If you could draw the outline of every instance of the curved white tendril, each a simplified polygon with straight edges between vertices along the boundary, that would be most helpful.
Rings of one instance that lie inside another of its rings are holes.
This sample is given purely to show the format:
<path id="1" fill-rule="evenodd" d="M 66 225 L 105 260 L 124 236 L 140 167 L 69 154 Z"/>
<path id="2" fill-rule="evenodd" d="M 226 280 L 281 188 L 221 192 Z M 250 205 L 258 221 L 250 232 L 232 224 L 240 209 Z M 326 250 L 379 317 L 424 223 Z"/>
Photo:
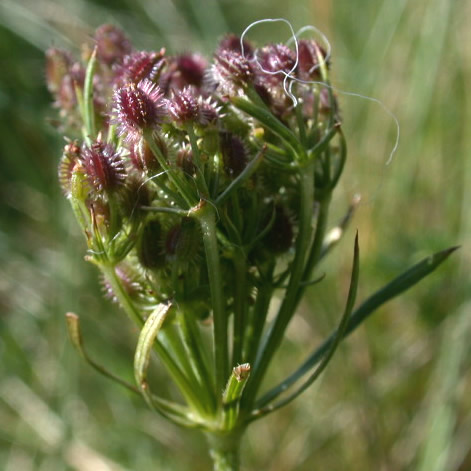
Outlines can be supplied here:
<path id="1" fill-rule="evenodd" d="M 280 22 L 285 23 L 289 28 L 291 32 L 291 38 L 295 43 L 296 60 L 292 68 L 287 73 L 285 70 L 281 69 L 274 71 L 269 71 L 263 68 L 257 57 L 257 52 L 252 60 L 255 62 L 262 72 L 271 75 L 283 74 L 285 76 L 283 80 L 283 88 L 285 92 L 292 100 L 294 106 L 297 106 L 298 101 L 295 95 L 290 91 L 290 87 L 287 86 L 289 78 L 292 78 L 292 74 L 296 69 L 298 65 L 299 59 L 298 42 L 293 28 L 290 22 L 283 18 L 276 18 L 274 19 L 264 19 L 256 21 L 247 26 L 241 35 L 240 41 L 241 49 L 241 53 L 245 60 L 246 59 L 243 41 L 245 36 L 251 28 L 259 24 L 265 23 Z"/>
<path id="2" fill-rule="evenodd" d="M 292 34 L 291 38 L 286 43 L 287 47 L 294 41 L 296 56 L 295 66 L 288 72 L 283 70 L 273 71 L 268 71 L 263 68 L 259 62 L 255 52 L 253 60 L 262 72 L 272 75 L 279 74 L 284 74 L 283 88 L 287 96 L 289 96 L 293 102 L 293 106 L 298 106 L 298 100 L 292 91 L 293 83 L 299 83 L 309 85 L 319 85 L 332 90 L 339 94 L 348 96 L 357 97 L 377 104 L 393 119 L 396 129 L 396 137 L 393 147 L 385 164 L 386 167 L 391 164 L 399 146 L 400 138 L 400 123 L 396 116 L 381 100 L 354 92 L 344 91 L 322 81 L 308 81 L 297 78 L 293 75 L 299 63 L 299 52 L 298 37 L 307 31 L 314 31 L 322 40 L 326 48 L 326 54 L 324 58 L 324 64 L 328 61 L 331 56 L 332 49 L 331 44 L 326 35 L 316 27 L 311 25 L 303 26 L 296 34 L 290 22 L 283 18 L 277 18 L 275 19 L 264 19 L 253 22 L 243 31 L 240 41 L 242 57 L 249 60 L 245 55 L 245 50 L 243 42 L 244 38 L 251 28 L 259 24 L 270 22 L 282 22 L 288 25 Z M 319 68 L 322 64 L 314 64 L 309 73 Z"/>

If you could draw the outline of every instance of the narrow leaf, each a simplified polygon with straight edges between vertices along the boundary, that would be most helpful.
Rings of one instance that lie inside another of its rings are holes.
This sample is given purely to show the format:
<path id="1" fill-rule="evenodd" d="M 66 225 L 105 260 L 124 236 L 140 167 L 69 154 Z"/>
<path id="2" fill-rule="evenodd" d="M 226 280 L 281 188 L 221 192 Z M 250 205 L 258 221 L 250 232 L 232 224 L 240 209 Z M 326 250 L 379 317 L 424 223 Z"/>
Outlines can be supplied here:
<path id="1" fill-rule="evenodd" d="M 316 381 L 327 366 L 332 358 L 345 333 L 354 305 L 356 299 L 359 276 L 359 255 L 358 232 L 355 238 L 353 263 L 349 291 L 345 309 L 340 322 L 330 346 L 318 367 L 314 371 L 304 383 L 295 391 L 287 397 L 272 405 L 254 411 L 251 419 L 255 420 L 286 405 L 295 399 L 300 395 Z"/>
<path id="2" fill-rule="evenodd" d="M 228 197 L 246 181 L 253 173 L 257 168 L 263 156 L 266 149 L 265 145 L 259 152 L 248 164 L 244 169 L 231 183 L 225 190 L 224 192 L 219 195 L 215 202 L 217 206 L 221 205 Z"/>
<path id="3" fill-rule="evenodd" d="M 96 137 L 95 114 L 93 98 L 93 82 L 96 65 L 96 61 L 97 49 L 95 48 L 88 62 L 85 78 L 83 101 L 84 122 L 87 134 L 93 139 Z"/>
<path id="4" fill-rule="evenodd" d="M 243 111 L 249 115 L 257 119 L 262 124 L 279 137 L 294 150 L 296 155 L 300 156 L 304 155 L 304 151 L 301 147 L 299 142 L 295 134 L 273 115 L 269 110 L 255 104 L 242 97 L 231 97 L 231 103 L 237 108 Z"/>
<path id="5" fill-rule="evenodd" d="M 97 371 L 104 376 L 123 386 L 130 391 L 136 394 L 140 394 L 138 388 L 117 376 L 90 358 L 84 348 L 79 316 L 70 312 L 66 314 L 66 319 L 69 336 L 73 345 L 84 360 Z M 190 411 L 185 407 L 181 405 L 156 396 L 152 395 L 151 400 L 157 411 L 170 420 L 183 426 L 190 427 L 197 427 L 199 424 L 190 419 Z"/>
<path id="6" fill-rule="evenodd" d="M 409 269 L 371 296 L 365 301 L 353 312 L 343 335 L 345 337 L 352 332 L 365 320 L 380 307 L 388 301 L 406 291 L 435 270 L 440 265 L 459 247 L 453 247 L 437 253 L 426 258 Z M 338 331 L 335 331 L 315 350 L 299 368 L 281 383 L 266 393 L 258 402 L 259 407 L 264 407 L 281 393 L 287 389 L 299 379 L 306 374 L 326 355 L 335 339 Z"/>

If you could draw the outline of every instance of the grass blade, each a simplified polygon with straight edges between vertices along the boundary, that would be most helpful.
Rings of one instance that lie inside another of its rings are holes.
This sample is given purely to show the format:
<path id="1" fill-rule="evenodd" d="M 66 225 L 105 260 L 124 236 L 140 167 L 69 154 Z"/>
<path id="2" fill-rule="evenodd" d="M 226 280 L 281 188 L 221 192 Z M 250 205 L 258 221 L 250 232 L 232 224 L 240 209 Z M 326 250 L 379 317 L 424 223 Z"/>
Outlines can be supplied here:
<path id="1" fill-rule="evenodd" d="M 371 296 L 365 301 L 355 310 L 350 318 L 347 326 L 343 335 L 345 337 L 352 332 L 376 310 L 388 301 L 406 291 L 435 270 L 440 265 L 459 247 L 453 247 L 437 253 L 426 258 L 409 269 Z M 259 407 L 264 407 L 303 376 L 309 372 L 327 353 L 335 340 L 338 331 L 336 330 L 317 348 L 299 368 L 286 379 L 278 385 L 266 393 L 257 403 Z"/>

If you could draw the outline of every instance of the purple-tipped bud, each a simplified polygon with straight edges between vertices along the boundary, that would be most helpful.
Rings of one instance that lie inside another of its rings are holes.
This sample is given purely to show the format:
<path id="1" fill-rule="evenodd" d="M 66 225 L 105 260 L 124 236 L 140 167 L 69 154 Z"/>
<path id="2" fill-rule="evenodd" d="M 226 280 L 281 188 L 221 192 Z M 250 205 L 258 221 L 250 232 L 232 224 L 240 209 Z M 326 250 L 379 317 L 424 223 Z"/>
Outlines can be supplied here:
<path id="1" fill-rule="evenodd" d="M 292 246 L 293 240 L 293 225 L 291 220 L 283 206 L 277 205 L 275 208 L 275 215 L 273 224 L 270 230 L 264 240 L 264 245 L 272 252 L 279 254 L 286 252 Z"/>
<path id="2" fill-rule="evenodd" d="M 320 67 L 321 63 L 318 58 L 326 58 L 326 51 L 321 47 L 317 41 L 313 40 L 300 40 L 298 44 L 299 57 L 298 68 L 298 74 L 300 79 L 308 81 L 311 80 L 318 80 L 321 78 L 320 71 Z M 327 60 L 326 67 L 330 65 Z"/>
<path id="3" fill-rule="evenodd" d="M 54 93 L 55 99 L 54 106 L 60 109 L 64 115 L 66 114 L 75 108 L 77 104 L 76 87 L 82 89 L 83 87 L 85 76 L 85 71 L 82 65 L 78 63 L 74 63 L 69 68 L 66 74 L 64 75 L 58 88 Z"/>
<path id="4" fill-rule="evenodd" d="M 247 164 L 248 160 L 247 155 L 247 151 L 242 140 L 238 137 L 228 132 L 223 132 L 220 136 L 221 151 L 223 158 L 224 168 L 230 177 L 235 177 L 243 171 Z"/>
<path id="5" fill-rule="evenodd" d="M 142 207 L 151 206 L 153 195 L 149 187 L 143 179 L 134 175 L 127 177 L 125 190 L 120 193 L 120 205 L 123 215 L 129 219 L 139 217 L 143 212 Z"/>
<path id="6" fill-rule="evenodd" d="M 241 42 L 240 37 L 234 34 L 229 34 L 224 36 L 220 42 L 218 47 L 218 51 L 225 50 L 233 51 L 242 54 Z M 251 43 L 245 40 L 243 41 L 244 49 L 244 56 L 249 57 L 253 55 L 254 49 Z"/>
<path id="7" fill-rule="evenodd" d="M 221 108 L 209 97 L 205 99 L 199 95 L 198 100 L 199 113 L 198 118 L 198 123 L 203 126 L 211 125 L 216 123 L 220 115 Z"/>
<path id="8" fill-rule="evenodd" d="M 199 87 L 203 84 L 204 73 L 208 65 L 206 59 L 202 55 L 193 53 L 195 54 L 185 54 L 181 55 L 176 58 L 177 70 L 183 83 L 181 88 L 184 86 L 191 85 Z"/>
<path id="9" fill-rule="evenodd" d="M 186 263 L 194 259 L 198 252 L 201 240 L 201 235 L 198 229 L 198 225 L 194 219 L 188 217 L 182 218 L 181 223 L 174 226 L 168 231 L 165 243 L 166 254 L 172 258 L 176 258 L 180 261 Z"/>
<path id="10" fill-rule="evenodd" d="M 62 81 L 68 72 L 73 61 L 70 53 L 56 48 L 49 48 L 46 53 L 46 81 L 48 89 L 51 93 L 57 93 L 61 87 Z"/>
<path id="11" fill-rule="evenodd" d="M 141 284 L 139 283 L 137 275 L 132 273 L 132 271 L 130 268 L 123 266 L 117 266 L 114 270 L 117 277 L 120 281 L 120 284 L 128 296 L 132 299 L 138 299 L 142 294 L 144 290 Z M 106 298 L 110 299 L 112 302 L 119 303 L 118 298 L 115 293 L 110 282 L 104 277 L 102 279 L 103 290 Z"/>
<path id="12" fill-rule="evenodd" d="M 249 84 L 252 83 L 254 76 L 250 63 L 238 52 L 227 50 L 222 50 L 215 54 L 215 61 L 212 67 L 212 77 L 224 94 L 233 94 L 237 88 L 243 88 Z"/>
<path id="13" fill-rule="evenodd" d="M 322 88 L 319 94 L 319 112 L 329 115 L 332 111 L 337 112 L 338 108 L 336 96 L 332 95 L 333 100 L 331 101 L 329 90 L 326 88 Z"/>
<path id="14" fill-rule="evenodd" d="M 257 72 L 263 79 L 274 85 L 281 83 L 284 79 L 286 74 L 289 74 L 292 70 L 296 62 L 296 54 L 288 46 L 281 44 L 273 44 L 265 47 L 257 52 L 257 56 L 259 65 L 259 69 Z"/>
<path id="15" fill-rule="evenodd" d="M 141 136 L 141 131 L 145 129 L 152 129 L 161 123 L 165 114 L 165 101 L 161 92 L 158 86 L 148 80 L 144 80 L 138 84 L 131 83 L 116 90 L 113 99 L 113 117 L 112 122 L 118 125 L 119 134 L 125 137 L 128 142 L 136 142 Z"/>
<path id="16" fill-rule="evenodd" d="M 125 164 L 119 152 L 110 144 L 105 143 L 101 141 L 97 141 L 89 147 L 84 147 L 82 151 L 81 162 L 90 185 L 97 194 L 103 191 L 107 193 L 111 193 L 117 190 L 123 186 L 126 178 Z"/>
<path id="17" fill-rule="evenodd" d="M 125 35 L 122 30 L 111 24 L 104 24 L 97 29 L 94 36 L 96 43 L 98 60 L 110 66 L 123 60 L 124 56 L 131 52 L 131 43 Z"/>
<path id="18" fill-rule="evenodd" d="M 199 115 L 199 109 L 198 102 L 191 89 L 186 87 L 183 91 L 175 91 L 171 99 L 167 101 L 168 111 L 171 117 L 176 123 L 181 125 L 192 121 L 196 121 Z"/>
<path id="19" fill-rule="evenodd" d="M 64 148 L 63 154 L 59 164 L 58 172 L 59 182 L 62 190 L 66 196 L 70 196 L 71 192 L 71 184 L 72 174 L 75 166 L 80 160 L 81 150 L 76 141 L 74 141 L 67 144 Z"/>
<path id="20" fill-rule="evenodd" d="M 190 146 L 184 146 L 177 152 L 176 161 L 176 165 L 181 168 L 183 172 L 191 176 L 195 174 L 196 168 L 193 159 L 193 155 Z"/>
<path id="21" fill-rule="evenodd" d="M 188 86 L 199 88 L 203 85 L 203 80 L 207 66 L 207 62 L 205 58 L 198 54 L 183 54 L 178 56 L 171 58 L 165 73 L 162 76 L 159 84 L 162 89 L 167 93 L 172 90 L 181 90 Z"/>
<path id="22" fill-rule="evenodd" d="M 146 141 L 142 139 L 131 145 L 130 156 L 131 162 L 136 169 L 141 172 L 145 172 L 153 175 L 159 172 L 161 169 L 160 165 Z M 162 151 L 163 155 L 167 155 L 167 150 L 164 141 L 155 137 L 155 141 Z"/>
<path id="23" fill-rule="evenodd" d="M 165 53 L 165 49 L 161 49 L 158 53 L 156 52 L 138 51 L 124 57 L 122 65 L 116 67 L 115 78 L 115 83 L 120 86 L 125 85 L 131 82 L 136 84 L 145 79 L 147 79 L 154 82 L 157 81 L 165 65 L 165 61 L 163 57 Z"/>
<path id="24" fill-rule="evenodd" d="M 137 253 L 139 261 L 144 268 L 153 269 L 157 269 L 162 268 L 165 262 L 165 258 L 161 248 L 161 242 L 162 232 L 161 225 L 158 220 L 150 220 L 145 226 L 143 230 L 139 241 L 137 245 Z"/>

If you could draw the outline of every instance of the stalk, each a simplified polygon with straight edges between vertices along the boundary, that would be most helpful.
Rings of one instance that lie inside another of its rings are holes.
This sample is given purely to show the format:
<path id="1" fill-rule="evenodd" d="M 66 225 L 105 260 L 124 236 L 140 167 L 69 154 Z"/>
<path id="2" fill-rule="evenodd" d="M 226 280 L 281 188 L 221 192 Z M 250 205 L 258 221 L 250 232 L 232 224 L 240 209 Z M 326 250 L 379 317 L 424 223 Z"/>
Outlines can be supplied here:
<path id="1" fill-rule="evenodd" d="M 250 407 L 254 399 L 269 365 L 276 351 L 280 345 L 286 328 L 294 313 L 298 300 L 299 285 L 303 280 L 305 265 L 305 258 L 311 241 L 314 192 L 314 161 L 305 166 L 300 172 L 300 193 L 301 197 L 299 219 L 299 231 L 296 242 L 296 254 L 292 264 L 291 275 L 284 299 L 278 312 L 277 316 L 260 348 L 255 364 L 252 379 L 247 386 L 244 402 Z"/>
<path id="2" fill-rule="evenodd" d="M 154 344 L 154 348 L 159 357 L 165 365 L 168 371 L 189 404 L 204 415 L 205 411 L 198 397 L 195 393 L 191 384 L 162 343 L 157 339 Z M 114 293 L 120 302 L 123 308 L 128 315 L 136 324 L 140 329 L 145 324 L 138 310 L 122 286 L 121 283 L 117 277 L 113 267 L 109 267 L 101 265 L 101 269 L 110 283 Z"/>
<path id="3" fill-rule="evenodd" d="M 206 204 L 200 207 L 195 214 L 201 225 L 205 250 L 210 286 L 212 306 L 213 310 L 213 327 L 214 351 L 216 387 L 216 391 L 222 391 L 225 385 L 228 369 L 228 350 L 227 319 L 225 309 L 225 303 L 222 284 L 222 277 L 220 264 L 218 243 L 216 232 L 215 209 L 211 206 Z"/>
<path id="4" fill-rule="evenodd" d="M 246 285 L 247 267 L 245 257 L 243 250 L 237 250 L 234 255 L 233 261 L 234 265 L 235 273 L 234 302 L 234 330 L 233 345 L 232 366 L 243 361 L 243 340 L 244 330 L 246 326 L 247 310 L 247 289 Z"/>
<path id="5" fill-rule="evenodd" d="M 209 434 L 207 435 L 210 451 L 209 450 L 213 463 L 213 471 L 239 471 L 240 467 L 240 442 L 243 431 L 237 431 L 229 434 Z"/>

